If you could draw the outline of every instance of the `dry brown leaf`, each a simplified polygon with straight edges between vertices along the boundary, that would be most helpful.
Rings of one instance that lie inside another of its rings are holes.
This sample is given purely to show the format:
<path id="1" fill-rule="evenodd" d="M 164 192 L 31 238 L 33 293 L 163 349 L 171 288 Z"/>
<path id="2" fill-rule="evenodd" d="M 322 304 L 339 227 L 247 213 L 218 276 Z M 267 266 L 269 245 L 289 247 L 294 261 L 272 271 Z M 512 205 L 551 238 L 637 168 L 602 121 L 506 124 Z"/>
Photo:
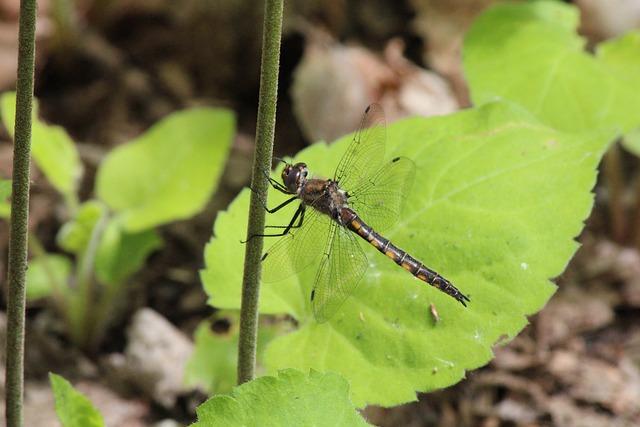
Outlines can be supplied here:
<path id="1" fill-rule="evenodd" d="M 640 28 L 640 0 L 575 0 L 574 3 L 579 7 L 581 14 L 581 23 L 580 32 L 584 34 L 594 43 L 610 38 L 615 37 L 635 28 Z"/>
<path id="2" fill-rule="evenodd" d="M 599 329 L 611 323 L 614 318 L 614 312 L 607 298 L 604 294 L 601 298 L 595 297 L 593 292 L 586 294 L 583 289 L 571 288 L 558 295 L 550 301 L 543 311 L 539 313 L 537 324 L 537 335 L 539 348 L 546 349 L 554 345 L 565 342 L 572 337 L 584 332 Z"/>
<path id="3" fill-rule="evenodd" d="M 412 64 L 402 56 L 403 45 L 397 41 L 390 42 L 382 58 L 363 48 L 338 44 L 322 33 L 311 33 L 303 59 L 295 71 L 292 92 L 294 111 L 304 133 L 310 141 L 331 141 L 354 130 L 359 123 L 364 108 L 372 102 L 379 102 L 384 108 L 389 122 L 411 115 L 430 115 L 445 114 L 456 110 L 458 106 L 446 82 L 440 77 Z"/>
<path id="4" fill-rule="evenodd" d="M 470 105 L 468 90 L 463 74 L 461 60 L 461 53 L 464 36 L 474 19 L 496 0 L 412 0 L 411 2 L 416 12 L 416 17 L 413 23 L 414 30 L 423 37 L 425 41 L 424 61 L 431 67 L 449 80 L 453 87 L 458 101 L 463 106 Z"/>
<path id="5" fill-rule="evenodd" d="M 555 352 L 548 363 L 549 370 L 560 382 L 569 387 L 569 395 L 574 399 L 598 404 L 609 409 L 614 413 L 628 417 L 640 416 L 640 408 L 638 404 L 640 400 L 640 373 L 637 366 L 633 365 L 628 359 L 622 357 L 616 366 L 598 359 L 563 350 Z"/>
<path id="6" fill-rule="evenodd" d="M 18 0 L 0 0 L 0 91 L 8 90 L 13 87 L 16 79 L 18 48 L 18 19 L 20 3 Z M 36 36 L 36 43 L 39 47 L 41 43 L 52 35 L 53 31 L 52 23 L 48 16 L 49 0 L 38 0 Z M 40 57 L 41 52 L 38 48 L 35 54 Z"/>
<path id="7" fill-rule="evenodd" d="M 630 423 L 620 420 L 600 414 L 590 408 L 583 408 L 578 406 L 570 399 L 564 396 L 557 396 L 550 400 L 549 407 L 550 413 L 552 417 L 554 426 L 568 426 L 591 427 L 631 427 Z"/>

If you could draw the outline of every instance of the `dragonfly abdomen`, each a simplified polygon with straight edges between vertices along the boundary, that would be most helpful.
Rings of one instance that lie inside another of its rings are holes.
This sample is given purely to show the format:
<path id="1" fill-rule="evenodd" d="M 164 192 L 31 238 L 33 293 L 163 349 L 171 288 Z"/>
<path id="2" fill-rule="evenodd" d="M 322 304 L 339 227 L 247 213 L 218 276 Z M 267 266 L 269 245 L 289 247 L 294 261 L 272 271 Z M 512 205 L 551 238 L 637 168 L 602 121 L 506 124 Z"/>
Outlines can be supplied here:
<path id="1" fill-rule="evenodd" d="M 341 214 L 342 221 L 349 229 L 357 234 L 386 256 L 390 258 L 398 265 L 409 272 L 418 279 L 446 293 L 465 305 L 469 298 L 460 292 L 453 284 L 433 270 L 430 269 L 421 262 L 379 234 L 368 225 L 351 209 L 345 208 Z"/>

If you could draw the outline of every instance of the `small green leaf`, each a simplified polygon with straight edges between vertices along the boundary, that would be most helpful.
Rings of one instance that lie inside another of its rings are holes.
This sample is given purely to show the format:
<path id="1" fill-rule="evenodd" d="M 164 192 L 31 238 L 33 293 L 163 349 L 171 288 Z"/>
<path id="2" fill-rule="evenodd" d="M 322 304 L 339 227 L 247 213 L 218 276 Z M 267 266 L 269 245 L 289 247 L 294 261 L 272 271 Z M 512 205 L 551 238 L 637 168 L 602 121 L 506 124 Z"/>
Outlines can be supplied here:
<path id="1" fill-rule="evenodd" d="M 102 283 L 111 284 L 119 284 L 142 267 L 146 259 L 150 253 L 162 246 L 162 240 L 154 230 L 146 230 L 138 232 L 127 232 L 117 220 L 107 222 L 101 237 L 96 257 L 95 268 L 97 277 Z M 57 236 L 57 241 L 60 247 L 77 255 L 81 255 L 86 249 L 98 223 L 107 213 L 107 208 L 102 201 L 90 200 L 81 205 L 74 219 L 63 225 Z"/>
<path id="2" fill-rule="evenodd" d="M 322 373 L 311 371 L 308 376 L 296 370 L 288 369 L 279 372 L 277 377 L 262 377 L 235 388 L 231 395 L 214 396 L 197 408 L 198 421 L 192 427 L 207 427 L 222 426 L 226 427 L 243 426 L 258 426 L 271 427 L 282 426 L 349 427 L 369 425 L 354 408 L 348 397 L 349 386 L 345 379 L 334 373 Z"/>
<path id="3" fill-rule="evenodd" d="M 190 217 L 202 209 L 217 186 L 218 179 L 222 172 L 234 131 L 234 118 L 229 111 L 221 109 L 200 108 L 174 113 L 153 126 L 145 133 L 132 142 L 116 148 L 104 160 L 97 174 L 97 195 L 119 214 L 119 220 L 127 231 L 137 232 L 176 220 Z"/>
<path id="4" fill-rule="evenodd" d="M 72 261 L 64 255 L 50 254 L 36 257 L 30 260 L 26 276 L 26 295 L 28 300 L 34 300 L 49 296 L 52 293 L 57 290 L 62 293 L 66 292 L 72 268 Z"/>
<path id="5" fill-rule="evenodd" d="M 290 279 L 261 285 L 260 313 L 289 313 L 300 322 L 298 331 L 271 340 L 266 351 L 265 363 L 270 373 L 286 367 L 338 372 L 349 380 L 355 405 L 375 404 L 389 406 L 415 400 L 415 393 L 446 387 L 462 379 L 466 371 L 486 364 L 492 357 L 492 346 L 502 337 L 513 337 L 527 324 L 527 316 L 539 310 L 556 289 L 549 279 L 560 274 L 579 245 L 575 241 L 592 206 L 597 165 L 612 134 L 606 133 L 568 134 L 546 126 L 518 107 L 500 102 L 442 117 L 409 119 L 388 126 L 387 157 L 407 156 L 416 163 L 415 183 L 399 223 L 384 236 L 449 279 L 463 292 L 472 297 L 467 309 L 448 296 L 412 277 L 369 245 L 363 243 L 370 265 L 362 282 L 337 315 L 327 323 L 315 323 L 308 301 L 315 273 L 313 267 Z M 216 221 L 215 234 L 205 251 L 206 268 L 200 274 L 211 305 L 236 310 L 240 305 L 244 250 L 249 193 L 245 190 Z M 298 154 L 294 160 L 307 162 L 314 176 L 331 176 L 350 139 L 348 135 L 330 146 L 315 144 Z M 293 212 L 293 207 L 268 216 L 269 225 L 287 224 Z M 428 310 L 432 302 L 437 308 L 441 320 L 435 324 Z M 274 192 L 269 199 L 269 206 L 275 206 L 282 198 Z M 267 239 L 266 249 L 275 242 Z"/>
<path id="6" fill-rule="evenodd" d="M 500 98 L 519 103 L 548 124 L 561 130 L 580 131 L 601 128 L 614 129 L 623 134 L 640 125 L 640 97 L 635 95 L 640 92 L 640 70 L 638 66 L 640 47 L 636 35 L 609 42 L 600 48 L 595 56 L 585 52 L 585 40 L 576 33 L 579 19 L 577 7 L 554 1 L 536 1 L 532 2 L 499 4 L 489 9 L 476 20 L 465 38 L 464 49 L 464 67 L 474 103 L 478 105 Z"/>
<path id="7" fill-rule="evenodd" d="M 104 421 L 102 416 L 89 400 L 82 394 L 74 389 L 72 385 L 62 377 L 50 372 L 49 377 L 55 399 L 55 406 L 58 417 L 63 427 L 104 427 Z"/>
<path id="8" fill-rule="evenodd" d="M 117 221 L 111 221 L 104 231 L 97 254 L 95 267 L 97 279 L 103 283 L 116 285 L 121 284 L 124 280 L 143 266 L 146 259 L 152 252 L 162 246 L 162 240 L 155 230 L 146 230 L 138 232 L 126 232 Z"/>
<path id="9" fill-rule="evenodd" d="M 64 224 L 60 229 L 56 237 L 58 245 L 65 250 L 74 254 L 78 254 L 84 251 L 91 237 L 91 234 L 96 224 L 101 217 L 107 213 L 107 208 L 103 203 L 97 200 L 89 200 L 81 205 L 76 214 L 74 219 Z"/>
<path id="10" fill-rule="evenodd" d="M 189 386 L 199 386 L 210 394 L 228 393 L 237 383 L 238 334 L 235 328 L 227 333 L 219 334 L 212 331 L 208 322 L 202 322 L 195 331 L 194 339 L 195 339 L 194 351 L 185 369 L 185 383 Z"/>
<path id="11" fill-rule="evenodd" d="M 11 194 L 12 188 L 12 184 L 11 180 L 0 180 L 0 218 L 9 219 L 10 215 L 11 207 L 9 200 L 8 200 Z"/>
<path id="12" fill-rule="evenodd" d="M 237 312 L 223 312 L 216 312 L 216 321 L 223 321 L 229 324 L 228 330 L 218 333 L 213 331 L 209 322 L 202 322 L 195 331 L 195 348 L 191 358 L 185 370 L 185 383 L 190 386 L 199 386 L 210 394 L 229 393 L 237 383 L 237 364 L 238 350 L 239 316 Z M 265 346 L 276 335 L 276 326 L 272 323 L 266 323 L 259 325 L 258 334 L 257 363 L 261 364 Z"/>
<path id="13" fill-rule="evenodd" d="M 77 198 L 77 186 L 83 172 L 83 167 L 73 140 L 62 127 L 48 125 L 37 119 L 37 104 L 34 104 L 31 146 L 33 159 L 52 185 L 69 200 L 73 203 Z M 9 133 L 13 136 L 15 117 L 15 92 L 5 92 L 0 99 L 0 106 L 3 122 Z"/>

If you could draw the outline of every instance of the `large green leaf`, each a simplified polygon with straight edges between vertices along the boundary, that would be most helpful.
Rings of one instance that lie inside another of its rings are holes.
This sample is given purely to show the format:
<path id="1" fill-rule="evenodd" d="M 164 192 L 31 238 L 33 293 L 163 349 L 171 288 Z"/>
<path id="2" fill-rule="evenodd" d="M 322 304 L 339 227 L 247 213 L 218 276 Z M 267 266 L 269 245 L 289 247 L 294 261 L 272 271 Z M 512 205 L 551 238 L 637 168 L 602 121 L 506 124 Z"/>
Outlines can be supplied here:
<path id="1" fill-rule="evenodd" d="M 34 300 L 46 297 L 56 291 L 62 294 L 66 293 L 68 289 L 69 279 L 71 274 L 72 266 L 71 260 L 65 256 L 57 254 L 46 254 L 34 258 L 29 261 L 29 266 L 26 276 L 26 295 L 28 300 Z"/>
<path id="2" fill-rule="evenodd" d="M 11 194 L 12 188 L 12 184 L 11 180 L 0 180 L 0 218 L 8 219 L 10 216 L 11 207 L 8 200 Z"/>
<path id="3" fill-rule="evenodd" d="M 587 130 L 595 128 L 612 128 L 623 134 L 640 125 L 640 99 L 637 95 L 640 91 L 640 45 L 636 35 L 608 42 L 593 55 L 584 50 L 585 40 L 576 33 L 579 20 L 577 8 L 557 1 L 537 1 L 514 4 L 502 4 L 489 9 L 475 21 L 466 37 L 464 47 L 464 66 L 474 103 L 480 104 L 499 98 L 511 100 L 524 106 L 549 125 L 565 130 Z"/>
<path id="4" fill-rule="evenodd" d="M 66 197 L 73 204 L 77 198 L 76 192 L 78 183 L 83 171 L 83 167 L 74 143 L 72 139 L 62 127 L 46 125 L 37 118 L 37 104 L 34 104 L 31 147 L 33 159 L 52 185 Z M 15 92 L 6 92 L 0 98 L 0 105 L 3 124 L 13 136 L 15 120 Z"/>
<path id="5" fill-rule="evenodd" d="M 539 310 L 556 289 L 549 279 L 561 273 L 578 245 L 575 241 L 592 206 L 597 164 L 611 134 L 568 134 L 545 126 L 521 110 L 504 103 L 495 103 L 445 117 L 408 119 L 388 127 L 388 157 L 403 155 L 413 159 L 417 166 L 416 183 L 401 221 L 386 234 L 397 244 L 451 280 L 472 299 L 467 308 L 441 292 L 418 281 L 368 245 L 366 249 L 370 265 L 363 282 L 330 323 L 316 324 L 308 304 L 314 270 L 286 280 L 262 285 L 260 307 L 262 313 L 286 312 L 299 319 L 298 331 L 271 341 L 264 360 L 272 372 L 285 367 L 339 372 L 350 381 L 355 404 L 393 405 L 414 400 L 416 391 L 427 391 L 451 385 L 464 377 L 464 371 L 484 365 L 492 356 L 491 347 L 502 337 L 514 337 L 527 322 L 526 316 Z M 216 221 L 215 234 L 205 252 L 206 269 L 200 273 L 212 305 L 225 308 L 239 308 L 244 246 L 238 242 L 245 237 L 249 192 L 245 190 Z M 295 160 L 304 160 L 316 174 L 330 177 L 350 138 L 346 137 L 330 146 L 315 144 L 297 155 Z M 271 224 L 286 224 L 292 210 L 270 215 Z M 435 324 L 428 310 L 432 302 L 442 318 Z M 275 205 L 280 199 L 272 196 L 269 205 Z"/>
<path id="6" fill-rule="evenodd" d="M 54 394 L 56 412 L 63 427 L 104 427 L 104 421 L 101 414 L 85 396 L 74 389 L 72 385 L 62 377 L 50 372 L 49 377 Z"/>
<path id="7" fill-rule="evenodd" d="M 197 408 L 198 421 L 191 426 L 196 427 L 220 427 L 250 426 L 273 427 L 286 426 L 343 427 L 369 426 L 355 409 L 347 396 L 349 387 L 345 379 L 334 373 L 322 373 L 311 371 L 308 376 L 300 372 L 290 369 L 280 371 L 277 377 L 262 377 L 235 388 L 231 395 L 214 396 Z"/>
<path id="8" fill-rule="evenodd" d="M 234 131 L 234 118 L 228 110 L 204 108 L 176 112 L 159 122 L 134 141 L 116 148 L 104 160 L 97 174 L 97 195 L 119 214 L 119 220 L 127 230 L 132 232 L 144 230 L 169 222 L 190 217 L 201 210 L 217 186 L 218 179 L 222 172 Z"/>

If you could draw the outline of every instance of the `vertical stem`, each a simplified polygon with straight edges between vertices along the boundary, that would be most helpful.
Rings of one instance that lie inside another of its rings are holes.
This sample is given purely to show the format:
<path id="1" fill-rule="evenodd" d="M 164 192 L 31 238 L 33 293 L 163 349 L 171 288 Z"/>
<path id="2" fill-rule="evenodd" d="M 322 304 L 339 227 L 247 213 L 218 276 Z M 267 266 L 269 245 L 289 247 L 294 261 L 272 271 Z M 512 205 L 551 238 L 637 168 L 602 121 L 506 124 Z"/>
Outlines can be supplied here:
<path id="1" fill-rule="evenodd" d="M 27 243 L 30 172 L 29 168 L 32 119 L 33 88 L 34 82 L 36 0 L 22 0 L 20 8 L 15 131 L 15 137 L 13 165 L 12 200 L 8 267 L 8 290 L 6 358 L 6 417 L 7 427 L 21 427 L 23 423 L 23 381 L 25 302 L 25 278 L 27 266 Z"/>
<path id="2" fill-rule="evenodd" d="M 268 185 L 262 171 L 269 171 L 271 167 L 275 123 L 281 34 L 283 10 L 283 0 L 266 0 L 263 29 L 261 73 L 256 137 L 252 181 L 252 189 L 249 212 L 248 236 L 262 233 L 265 225 L 265 212 L 260 199 L 266 200 Z M 246 246 L 243 281 L 238 358 L 238 384 L 249 381 L 254 378 L 257 338 L 259 289 L 263 240 L 260 236 L 250 240 Z"/>
<path id="3" fill-rule="evenodd" d="M 624 186 L 624 179 L 622 174 L 622 170 L 620 149 L 617 143 L 611 146 L 604 158 L 604 173 L 606 182 L 609 192 L 609 209 L 612 239 L 618 243 L 623 243 L 626 239 L 626 219 L 624 202 L 623 198 Z"/>

